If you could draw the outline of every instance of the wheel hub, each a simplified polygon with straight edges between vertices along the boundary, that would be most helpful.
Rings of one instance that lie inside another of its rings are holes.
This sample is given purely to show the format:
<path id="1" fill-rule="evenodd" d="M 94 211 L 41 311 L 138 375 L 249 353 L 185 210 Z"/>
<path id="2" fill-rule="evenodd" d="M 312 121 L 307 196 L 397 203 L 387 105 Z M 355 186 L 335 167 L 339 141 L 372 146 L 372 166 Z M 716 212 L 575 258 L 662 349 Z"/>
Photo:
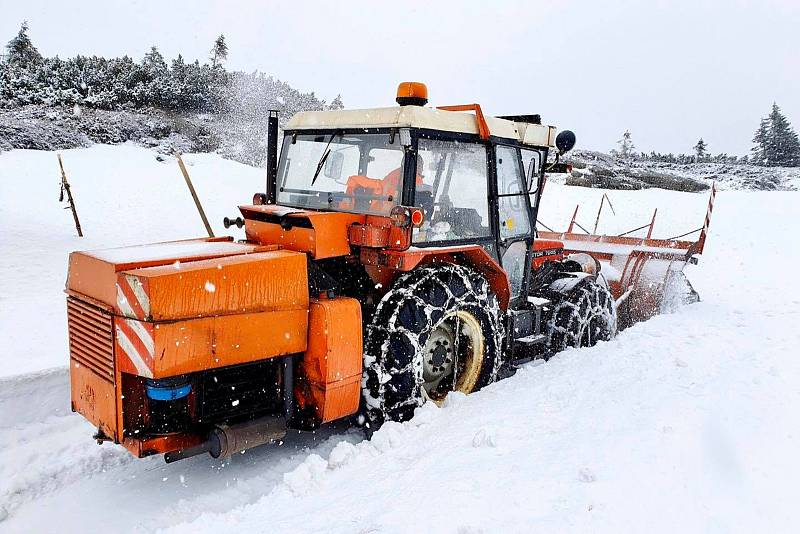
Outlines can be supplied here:
<path id="1" fill-rule="evenodd" d="M 438 403 L 444 399 L 448 391 L 455 390 L 470 393 L 477 382 L 483 360 L 484 342 L 480 325 L 471 313 L 456 310 L 446 315 L 434 328 L 423 349 L 423 388 L 427 397 Z"/>
<path id="2" fill-rule="evenodd" d="M 428 342 L 425 347 L 424 352 L 424 375 L 426 383 L 435 380 L 440 380 L 449 373 L 452 368 L 453 358 L 454 333 L 450 325 L 442 323 L 432 332 Z"/>

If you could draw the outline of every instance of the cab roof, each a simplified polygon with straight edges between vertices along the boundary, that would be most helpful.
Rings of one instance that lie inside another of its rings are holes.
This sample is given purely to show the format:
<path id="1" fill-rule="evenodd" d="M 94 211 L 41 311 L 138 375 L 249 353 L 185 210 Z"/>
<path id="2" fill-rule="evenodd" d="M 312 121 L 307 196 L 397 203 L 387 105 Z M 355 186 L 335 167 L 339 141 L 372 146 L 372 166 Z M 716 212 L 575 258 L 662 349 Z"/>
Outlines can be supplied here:
<path id="1" fill-rule="evenodd" d="M 288 131 L 341 128 L 419 128 L 442 131 L 472 134 L 479 134 L 479 128 L 475 114 L 466 112 L 441 110 L 435 108 L 411 105 L 384 108 L 301 112 L 294 115 L 285 127 Z M 556 128 L 552 126 L 520 122 L 488 116 L 484 118 L 490 135 L 515 141 L 528 145 L 539 147 L 555 147 Z"/>

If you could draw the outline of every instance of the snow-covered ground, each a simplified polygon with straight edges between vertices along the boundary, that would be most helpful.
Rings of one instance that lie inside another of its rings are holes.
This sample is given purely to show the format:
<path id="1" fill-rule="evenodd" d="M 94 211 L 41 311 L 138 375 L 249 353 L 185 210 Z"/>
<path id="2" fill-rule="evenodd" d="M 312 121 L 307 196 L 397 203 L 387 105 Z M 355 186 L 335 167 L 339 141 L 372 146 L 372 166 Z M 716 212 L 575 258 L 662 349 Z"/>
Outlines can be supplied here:
<path id="1" fill-rule="evenodd" d="M 796 481 L 800 479 L 800 357 L 800 292 L 790 272 L 800 261 L 796 208 L 800 193 L 722 191 L 718 195 L 705 256 L 687 272 L 703 301 L 630 328 L 608 344 L 562 353 L 545 364 L 526 366 L 515 376 L 469 397 L 451 396 L 444 407 L 424 406 L 409 424 L 387 424 L 367 443 L 358 432 L 337 424 L 314 434 L 292 434 L 283 445 L 262 447 L 222 462 L 199 457 L 166 466 L 159 457 L 136 461 L 118 447 L 93 444 L 90 425 L 69 411 L 65 314 L 63 287 L 69 250 L 199 236 L 204 232 L 174 161 L 157 162 L 152 152 L 134 146 L 94 147 L 63 152 L 86 238 L 75 238 L 70 213 L 58 205 L 58 169 L 55 153 L 15 150 L 0 155 L 0 401 L 0 532 L 81 532 L 100 527 L 110 531 L 231 532 L 640 532 L 796 532 Z M 665 238 L 701 226 L 708 195 L 650 190 L 608 192 L 617 215 L 604 210 L 599 231 L 618 233 L 649 222 L 654 207 L 660 208 L 654 234 Z M 262 187 L 264 172 L 208 155 L 188 155 L 185 159 L 215 229 L 222 233 L 220 220 Z M 578 221 L 591 229 L 603 191 L 550 184 L 546 188 L 540 221 L 558 230 L 565 228 L 576 204 L 581 203 Z"/>

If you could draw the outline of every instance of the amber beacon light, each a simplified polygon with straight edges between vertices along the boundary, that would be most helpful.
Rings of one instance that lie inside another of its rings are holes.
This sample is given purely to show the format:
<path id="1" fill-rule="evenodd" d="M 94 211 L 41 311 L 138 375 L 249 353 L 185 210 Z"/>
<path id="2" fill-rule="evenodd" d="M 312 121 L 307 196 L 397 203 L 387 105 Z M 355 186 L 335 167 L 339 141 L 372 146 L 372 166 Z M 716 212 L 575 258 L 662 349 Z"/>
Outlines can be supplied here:
<path id="1" fill-rule="evenodd" d="M 398 104 L 402 106 L 409 105 L 423 106 L 427 104 L 428 100 L 428 91 L 426 85 L 420 82 L 403 82 L 398 85 L 396 100 Z"/>

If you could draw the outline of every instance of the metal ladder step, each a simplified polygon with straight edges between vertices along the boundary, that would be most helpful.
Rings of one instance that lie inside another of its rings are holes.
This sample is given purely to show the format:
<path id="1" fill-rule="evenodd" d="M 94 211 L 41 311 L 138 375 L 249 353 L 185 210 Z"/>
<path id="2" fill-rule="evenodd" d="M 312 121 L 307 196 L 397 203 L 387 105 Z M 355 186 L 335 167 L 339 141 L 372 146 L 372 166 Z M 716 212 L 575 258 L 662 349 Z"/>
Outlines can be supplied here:
<path id="1" fill-rule="evenodd" d="M 526 346 L 530 346 L 542 343 L 544 343 L 547 337 L 543 334 L 534 334 L 528 336 L 516 339 L 515 343 Z"/>

